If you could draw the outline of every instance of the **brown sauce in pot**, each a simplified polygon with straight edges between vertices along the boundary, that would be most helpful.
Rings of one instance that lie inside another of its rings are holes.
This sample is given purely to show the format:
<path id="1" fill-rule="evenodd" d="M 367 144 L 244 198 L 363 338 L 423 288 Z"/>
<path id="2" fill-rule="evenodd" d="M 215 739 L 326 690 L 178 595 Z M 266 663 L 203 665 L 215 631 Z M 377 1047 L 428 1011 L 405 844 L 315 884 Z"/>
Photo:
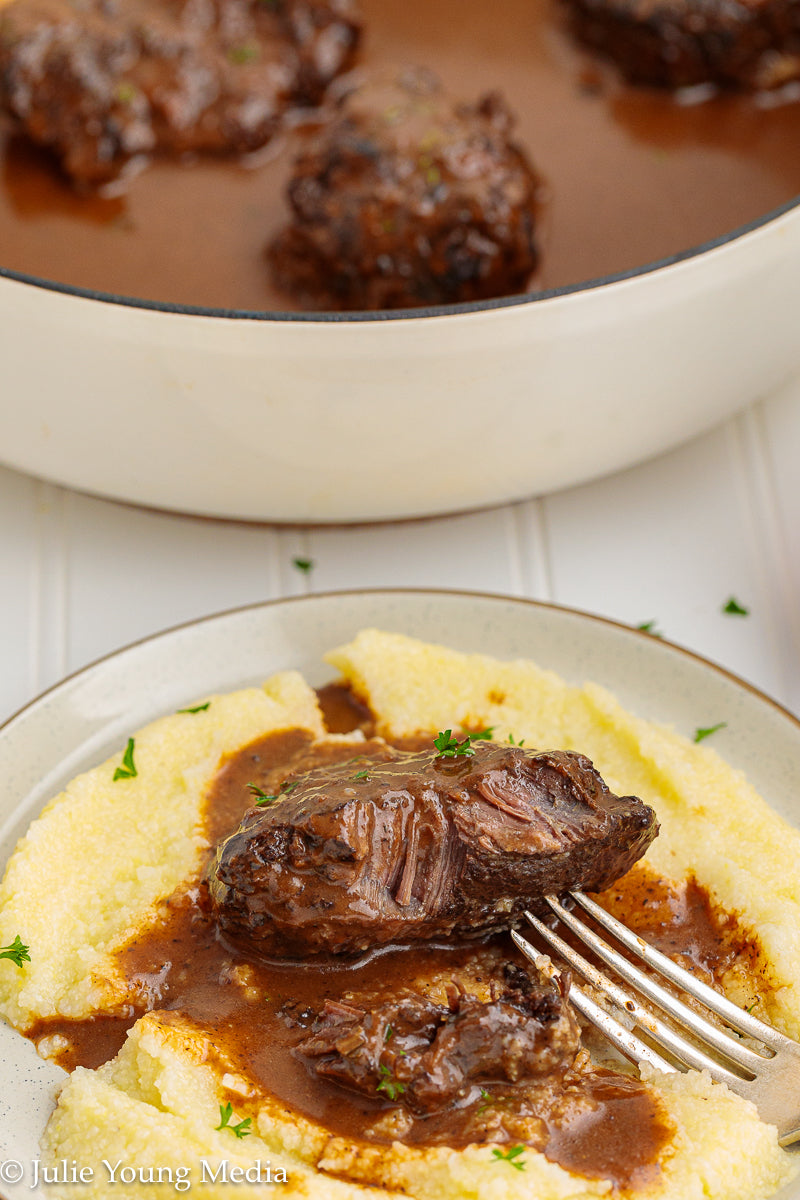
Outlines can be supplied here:
<path id="1" fill-rule="evenodd" d="M 488 1144 L 531 1145 L 576 1174 L 608 1179 L 619 1189 L 643 1185 L 658 1173 L 658 1156 L 673 1131 L 656 1098 L 636 1079 L 593 1065 L 583 1050 L 566 1074 L 526 1083 L 490 1085 L 490 1095 L 426 1117 L 415 1117 L 380 1096 L 357 1095 L 315 1075 L 293 1051 L 326 1000 L 380 999 L 408 986 L 437 998 L 444 985 L 455 978 L 478 993 L 502 962 L 517 957 L 505 934 L 482 942 L 390 948 L 356 963 L 338 961 L 310 964 L 251 960 L 221 941 L 203 905 L 201 886 L 178 891 L 162 907 L 161 923 L 139 935 L 118 957 L 123 974 L 134 983 L 137 1000 L 125 1014 L 82 1022 L 46 1021 L 28 1033 L 35 1040 L 59 1032 L 70 1044 L 58 1059 L 64 1067 L 98 1066 L 116 1053 L 133 1021 L 146 1010 L 158 1009 L 159 1020 L 193 1026 L 209 1041 L 223 1068 L 246 1077 L 253 1089 L 251 1097 L 231 1096 L 237 1113 L 270 1096 L 344 1140 L 388 1146 L 397 1138 L 412 1146 Z M 605 895 L 609 907 L 668 950 L 684 952 L 707 977 L 715 980 L 747 942 L 733 918 L 717 913 L 696 883 L 677 890 L 639 865 Z M 248 784 L 272 794 L 287 775 L 327 761 L 337 761 L 369 753 L 370 744 L 313 746 L 307 732 L 295 730 L 262 738 L 224 761 L 210 794 L 207 815 L 208 836 L 216 840 L 234 829 L 253 799 Z M 340 731 L 369 726 L 369 712 L 340 688 L 330 686 L 319 695 L 329 723 Z"/>
<path id="2" fill-rule="evenodd" d="M 476 0 L 362 0 L 366 26 L 362 64 L 367 71 L 416 62 L 436 68 L 451 92 L 469 99 L 499 86 L 519 118 L 517 136 L 547 181 L 547 199 L 540 229 L 542 256 L 536 288 L 559 287 L 633 269 L 728 233 L 800 195 L 800 100 L 728 94 L 690 105 L 663 92 L 624 85 L 611 69 L 596 66 L 567 36 L 555 0 L 505 0 L 501 7 Z M 122 197 L 78 196 L 44 153 L 0 131 L 0 267 L 72 285 L 156 301 L 259 311 L 292 309 L 291 301 L 271 287 L 263 249 L 287 218 L 282 195 L 289 175 L 290 147 L 285 141 L 265 150 L 260 165 L 204 160 L 151 163 Z"/>

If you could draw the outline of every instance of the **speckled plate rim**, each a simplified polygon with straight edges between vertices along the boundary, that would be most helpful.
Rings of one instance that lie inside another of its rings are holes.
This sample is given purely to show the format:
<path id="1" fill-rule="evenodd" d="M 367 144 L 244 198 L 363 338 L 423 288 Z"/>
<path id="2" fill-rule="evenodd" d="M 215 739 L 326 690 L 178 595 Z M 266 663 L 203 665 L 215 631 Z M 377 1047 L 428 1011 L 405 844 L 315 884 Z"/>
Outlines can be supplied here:
<path id="1" fill-rule="evenodd" d="M 183 624 L 128 646 L 85 667 L 38 697 L 0 727 L 0 777 L 5 783 L 0 805 L 0 861 L 4 862 L 37 810 L 74 775 L 106 757 L 142 724 L 210 693 L 258 683 L 277 670 L 296 667 L 315 685 L 334 674 L 322 661 L 322 653 L 350 639 L 361 627 L 374 626 L 502 659 L 527 657 L 577 683 L 592 679 L 608 688 L 632 711 L 691 735 L 697 727 L 727 722 L 714 737 L 714 749 L 747 775 L 772 806 L 791 823 L 800 828 L 800 801 L 795 784 L 800 775 L 800 722 L 785 708 L 721 667 L 668 641 L 579 610 L 491 593 L 413 589 L 380 589 L 313 594 L 253 604 Z M 38 1059 L 31 1044 L 0 1022 L 0 1196 L 8 1200 L 39 1194 L 31 1189 L 31 1169 L 39 1137 L 63 1073 Z M 779 1194 L 781 1200 L 800 1200 L 799 1178 Z M 18 1181 L 10 1181 L 6 1164 L 19 1162 L 24 1173 Z"/>

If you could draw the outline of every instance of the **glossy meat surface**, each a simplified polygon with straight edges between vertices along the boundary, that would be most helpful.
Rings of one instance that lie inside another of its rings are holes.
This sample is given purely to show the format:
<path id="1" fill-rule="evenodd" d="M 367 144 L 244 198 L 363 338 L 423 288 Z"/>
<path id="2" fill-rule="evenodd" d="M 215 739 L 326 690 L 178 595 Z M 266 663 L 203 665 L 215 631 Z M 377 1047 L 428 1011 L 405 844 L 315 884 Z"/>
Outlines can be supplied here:
<path id="1" fill-rule="evenodd" d="M 477 935 L 509 926 L 528 907 L 540 907 L 542 895 L 574 889 L 601 890 L 622 875 L 644 853 L 658 830 L 654 812 L 635 797 L 614 797 L 587 758 L 567 751 L 535 752 L 513 746 L 476 741 L 472 757 L 442 758 L 435 751 L 413 752 L 385 748 L 382 761 L 358 760 L 317 768 L 301 775 L 278 801 L 248 812 L 237 831 L 220 844 L 207 876 L 218 926 L 224 935 L 247 944 L 262 956 L 304 957 L 316 954 L 356 954 L 380 945 L 446 939 L 452 934 Z"/>

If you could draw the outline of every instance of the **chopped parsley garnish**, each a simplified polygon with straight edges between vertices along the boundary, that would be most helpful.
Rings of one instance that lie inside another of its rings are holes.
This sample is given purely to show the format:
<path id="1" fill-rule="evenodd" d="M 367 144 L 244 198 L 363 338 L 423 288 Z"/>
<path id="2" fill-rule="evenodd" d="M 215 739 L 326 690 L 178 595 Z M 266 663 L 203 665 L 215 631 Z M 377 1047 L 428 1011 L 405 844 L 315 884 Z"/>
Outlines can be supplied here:
<path id="1" fill-rule="evenodd" d="M 393 1033 L 393 1028 L 390 1024 L 386 1026 L 384 1037 L 384 1041 L 387 1042 L 392 1039 Z"/>
<path id="2" fill-rule="evenodd" d="M 380 1065 L 379 1070 L 382 1078 L 375 1089 L 379 1092 L 384 1092 L 390 1100 L 395 1100 L 397 1096 L 403 1093 L 405 1089 L 403 1084 L 393 1079 L 389 1068 L 384 1065 Z"/>
<path id="3" fill-rule="evenodd" d="M 307 574 L 312 570 L 315 564 L 313 559 L 302 557 L 295 557 L 292 561 L 295 568 L 302 573 Z"/>
<path id="4" fill-rule="evenodd" d="M 467 733 L 464 739 L 460 742 L 454 737 L 451 729 L 439 732 L 434 740 L 434 745 L 438 752 L 440 757 L 447 758 L 453 758 L 461 756 L 473 756 L 475 752 L 472 746 L 473 741 L 484 740 L 490 740 L 494 729 L 490 727 L 475 733 Z"/>
<path id="5" fill-rule="evenodd" d="M 16 935 L 14 941 L 8 946 L 0 948 L 0 959 L 9 959 L 15 963 L 21 970 L 23 962 L 27 962 L 31 961 L 29 951 L 29 947 L 22 942 L 20 936 Z"/>
<path id="6" fill-rule="evenodd" d="M 735 597 L 731 596 L 722 607 L 722 612 L 727 615 L 748 616 L 750 612 L 749 608 L 742 605 L 737 601 Z"/>
<path id="7" fill-rule="evenodd" d="M 513 734 L 509 734 L 508 738 L 508 742 L 512 745 L 519 747 L 523 747 L 525 740 L 524 738 L 519 739 L 519 741 L 516 741 Z"/>
<path id="8" fill-rule="evenodd" d="M 137 90 L 135 86 L 129 82 L 123 80 L 118 83 L 114 93 L 115 98 L 119 103 L 128 104 L 134 99 L 137 94 Z"/>
<path id="9" fill-rule="evenodd" d="M 232 1123 L 231 1119 L 233 1115 L 232 1104 L 229 1102 L 224 1105 L 219 1105 L 220 1113 L 220 1124 L 214 1128 L 217 1130 L 228 1129 L 239 1139 L 243 1138 L 250 1135 L 252 1131 L 250 1127 L 252 1122 L 250 1117 L 245 1118 L 236 1124 Z"/>
<path id="10" fill-rule="evenodd" d="M 486 1089 L 480 1088 L 481 1103 L 476 1110 L 478 1115 L 494 1104 L 494 1099 Z"/>
<path id="11" fill-rule="evenodd" d="M 640 631 L 648 633 L 655 637 L 662 637 L 663 635 L 661 631 L 657 629 L 657 624 L 655 620 L 648 620 L 637 625 L 636 628 Z"/>
<path id="12" fill-rule="evenodd" d="M 524 1153 L 525 1147 L 521 1145 L 510 1147 L 505 1153 L 495 1147 L 492 1151 L 494 1158 L 507 1162 L 516 1169 L 521 1171 L 525 1169 L 525 1162 L 518 1157 Z"/>
<path id="13" fill-rule="evenodd" d="M 438 145 L 442 142 L 443 136 L 442 131 L 432 126 L 419 141 L 419 146 L 422 151 L 429 150 Z"/>
<path id="14" fill-rule="evenodd" d="M 205 702 L 205 703 L 192 707 L 183 708 L 176 711 L 180 714 L 195 714 L 206 711 L 210 708 L 210 701 Z"/>
<path id="15" fill-rule="evenodd" d="M 299 785 L 299 780 L 292 783 L 281 783 L 278 794 L 268 794 L 261 789 L 260 786 L 252 782 L 247 784 L 247 787 L 256 798 L 256 806 L 266 806 L 275 802 L 287 794 Z"/>
<path id="16" fill-rule="evenodd" d="M 256 799 L 256 806 L 265 806 L 279 800 L 279 794 L 266 794 L 256 783 L 250 783 L 246 786 Z"/>
<path id="17" fill-rule="evenodd" d="M 250 63 L 260 58 L 260 48 L 258 44 L 254 42 L 249 42 L 234 46 L 228 48 L 228 57 L 231 62 L 237 64 L 245 64 Z"/>
<path id="18" fill-rule="evenodd" d="M 356 781 L 366 781 L 370 778 L 368 769 L 364 769 L 360 771 L 351 776 L 351 780 Z"/>
<path id="19" fill-rule="evenodd" d="M 136 777 L 138 772 L 134 762 L 134 753 L 135 741 L 132 737 L 128 739 L 121 766 L 117 767 L 113 776 L 113 782 L 122 779 L 127 779 Z"/>
<path id="20" fill-rule="evenodd" d="M 727 726 L 727 722 L 722 721 L 710 727 L 698 727 L 695 731 L 693 742 L 698 743 L 710 736 L 719 730 Z"/>

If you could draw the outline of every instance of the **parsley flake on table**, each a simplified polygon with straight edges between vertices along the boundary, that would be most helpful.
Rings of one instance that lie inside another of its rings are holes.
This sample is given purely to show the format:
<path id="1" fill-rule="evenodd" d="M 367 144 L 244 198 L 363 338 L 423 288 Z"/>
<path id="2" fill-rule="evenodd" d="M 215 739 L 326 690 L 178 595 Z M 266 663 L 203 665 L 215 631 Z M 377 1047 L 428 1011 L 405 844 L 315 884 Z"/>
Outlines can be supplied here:
<path id="1" fill-rule="evenodd" d="M 468 757 L 473 756 L 475 752 L 472 746 L 473 741 L 484 740 L 490 740 L 494 729 L 490 727 L 476 733 L 468 733 L 460 743 L 453 735 L 452 728 L 439 732 L 434 740 L 434 745 L 440 757 L 451 758 L 462 756 Z"/>
<path id="2" fill-rule="evenodd" d="M 184 708 L 177 710 L 177 714 L 195 714 L 206 711 L 210 708 L 210 701 L 191 707 Z"/>
<path id="3" fill-rule="evenodd" d="M 128 739 L 121 766 L 117 767 L 114 773 L 112 782 L 121 779 L 127 779 L 136 777 L 138 772 L 134 762 L 134 753 L 135 741 L 132 737 Z"/>
<path id="4" fill-rule="evenodd" d="M 231 1120 L 233 1115 L 232 1104 L 229 1102 L 224 1105 L 219 1105 L 220 1117 L 220 1124 L 214 1128 L 217 1130 L 228 1129 L 239 1139 L 249 1136 L 252 1132 L 251 1127 L 252 1119 L 248 1117 L 235 1124 Z"/>
<path id="5" fill-rule="evenodd" d="M 750 609 L 740 604 L 734 596 L 730 596 L 723 606 L 721 610 L 725 615 L 748 616 L 750 613 Z"/>
<path id="6" fill-rule="evenodd" d="M 30 958 L 29 947 L 22 942 L 20 936 L 16 935 L 14 941 L 8 946 L 4 947 L 0 947 L 0 959 L 9 959 L 14 962 L 17 967 L 21 969 L 23 962 L 31 962 Z"/>
<path id="7" fill-rule="evenodd" d="M 493 1156 L 499 1160 L 507 1162 L 516 1169 L 521 1171 L 525 1169 L 525 1162 L 519 1156 L 524 1153 L 525 1147 L 521 1145 L 517 1145 L 509 1148 L 505 1153 L 495 1147 L 492 1151 Z"/>
<path id="8" fill-rule="evenodd" d="M 719 730 L 727 726 L 727 722 L 723 721 L 709 727 L 698 727 L 695 731 L 693 739 L 695 743 L 698 743 L 710 736 Z"/>
<path id="9" fill-rule="evenodd" d="M 379 1070 L 382 1078 L 375 1089 L 379 1092 L 384 1092 L 390 1100 L 395 1100 L 397 1096 L 405 1091 L 404 1085 L 392 1078 L 389 1068 L 384 1065 L 380 1065 Z"/>

